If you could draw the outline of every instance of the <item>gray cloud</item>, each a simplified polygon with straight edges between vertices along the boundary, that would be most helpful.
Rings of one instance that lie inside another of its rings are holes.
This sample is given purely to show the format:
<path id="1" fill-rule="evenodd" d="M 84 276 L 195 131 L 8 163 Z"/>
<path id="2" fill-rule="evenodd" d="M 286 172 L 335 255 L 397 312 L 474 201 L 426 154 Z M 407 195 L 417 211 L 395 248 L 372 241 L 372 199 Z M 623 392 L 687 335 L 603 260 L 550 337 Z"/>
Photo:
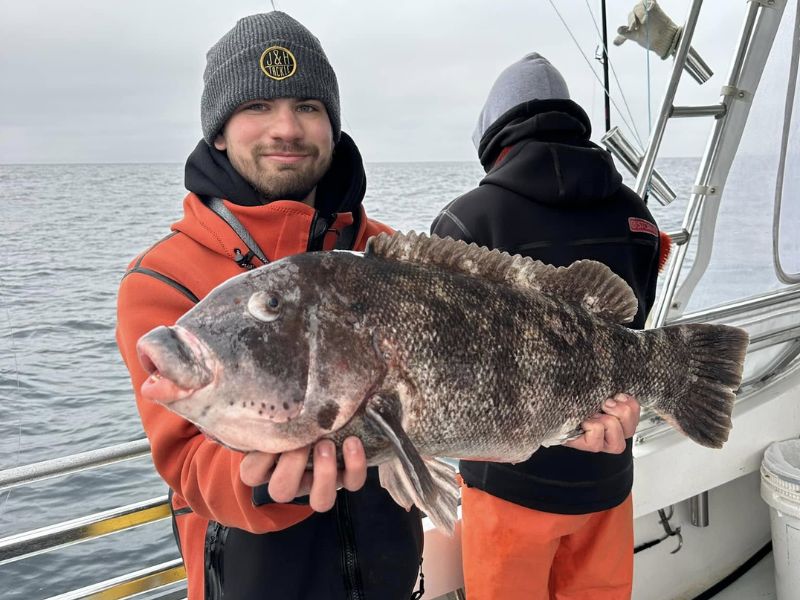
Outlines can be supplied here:
<path id="1" fill-rule="evenodd" d="M 206 49 L 241 16 L 269 9 L 268 1 L 241 1 L 232 6 L 210 0 L 162 2 L 154 1 L 46 0 L 0 0 L 0 163 L 41 162 L 181 162 L 200 137 L 199 102 Z M 474 160 L 470 137 L 474 121 L 494 77 L 508 64 L 533 49 L 548 57 L 564 74 L 574 98 L 590 112 L 597 133 L 603 128 L 602 89 L 549 3 L 502 0 L 492 3 L 461 0 L 385 2 L 362 0 L 276 1 L 277 7 L 295 16 L 320 38 L 340 78 L 344 127 L 356 138 L 367 161 Z M 718 74 L 702 88 L 687 78 L 678 94 L 682 104 L 716 102 L 746 3 L 708 2 L 694 44 Z M 646 52 L 627 43 L 610 51 L 612 60 L 625 92 L 637 127 L 645 138 L 648 130 L 648 98 L 653 119 L 672 63 L 650 55 L 651 84 L 648 89 Z M 601 68 L 593 59 L 598 40 L 585 0 L 560 0 L 556 2 L 597 72 Z M 672 125 L 663 150 L 669 155 L 695 155 L 701 152 L 708 128 Z M 609 2 L 609 29 L 625 21 L 630 2 Z M 684 18 L 687 1 L 663 0 L 662 5 L 678 22 Z M 615 86 L 613 95 L 622 108 L 622 100 Z M 596 13 L 599 2 L 587 2 Z"/>

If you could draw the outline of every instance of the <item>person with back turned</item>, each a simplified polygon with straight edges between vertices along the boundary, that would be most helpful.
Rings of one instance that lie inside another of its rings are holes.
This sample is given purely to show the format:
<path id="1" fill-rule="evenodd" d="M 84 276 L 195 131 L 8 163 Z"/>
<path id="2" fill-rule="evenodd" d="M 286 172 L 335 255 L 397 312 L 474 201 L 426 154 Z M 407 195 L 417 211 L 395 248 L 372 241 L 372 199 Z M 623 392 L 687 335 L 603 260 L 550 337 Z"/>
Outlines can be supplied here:
<path id="1" fill-rule="evenodd" d="M 533 52 L 507 67 L 496 80 L 481 111 L 473 138 L 486 174 L 479 186 L 451 202 L 434 221 L 430 232 L 564 267 L 581 258 L 603 262 L 631 286 L 640 304 L 632 327 L 641 329 L 654 300 L 660 256 L 659 231 L 643 200 L 623 184 L 609 154 L 590 142 L 591 124 L 583 109 L 571 100 L 563 76 L 544 58 Z M 639 419 L 639 406 L 635 399 L 621 393 L 605 402 L 603 412 L 582 423 L 583 435 L 562 445 L 538 449 L 529 460 L 516 465 L 461 460 L 463 562 L 467 597 L 471 600 L 528 600 L 627 599 L 632 592 L 633 530 L 631 491 L 633 478 L 632 437 Z"/>

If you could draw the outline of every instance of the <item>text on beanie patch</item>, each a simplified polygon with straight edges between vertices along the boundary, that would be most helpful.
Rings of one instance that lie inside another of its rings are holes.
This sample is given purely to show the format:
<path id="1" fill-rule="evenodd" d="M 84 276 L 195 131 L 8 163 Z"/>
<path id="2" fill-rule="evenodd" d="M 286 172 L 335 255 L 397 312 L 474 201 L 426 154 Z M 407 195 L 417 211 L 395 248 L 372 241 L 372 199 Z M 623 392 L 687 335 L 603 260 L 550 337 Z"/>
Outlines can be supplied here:
<path id="1" fill-rule="evenodd" d="M 260 58 L 260 67 L 264 74 L 274 80 L 283 80 L 295 74 L 297 66 L 297 62 L 292 52 L 285 48 L 280 46 L 271 46 L 264 51 Z"/>

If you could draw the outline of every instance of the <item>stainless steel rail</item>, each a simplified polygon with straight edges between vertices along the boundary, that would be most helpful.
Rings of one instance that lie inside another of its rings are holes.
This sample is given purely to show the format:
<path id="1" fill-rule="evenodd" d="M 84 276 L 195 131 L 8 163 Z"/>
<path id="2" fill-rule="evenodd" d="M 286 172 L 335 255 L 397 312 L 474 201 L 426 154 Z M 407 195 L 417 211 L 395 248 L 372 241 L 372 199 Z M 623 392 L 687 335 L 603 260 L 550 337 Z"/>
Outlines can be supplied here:
<path id="1" fill-rule="evenodd" d="M 800 303 L 800 284 L 793 287 L 770 292 L 749 298 L 723 304 L 687 314 L 670 321 L 670 324 L 678 324 L 694 322 L 704 322 L 729 320 L 733 317 L 794 302 Z"/>
<path id="2" fill-rule="evenodd" d="M 714 194 L 719 190 L 709 187 L 709 179 L 718 159 L 720 142 L 727 120 L 724 118 L 716 120 L 705 149 L 697 175 L 695 188 L 708 193 L 693 193 L 690 197 L 681 229 L 687 232 L 689 239 L 692 238 L 697 218 L 701 211 L 703 202 L 707 195 Z M 679 246 L 669 265 L 663 290 L 651 316 L 652 326 L 657 327 L 663 325 L 667 320 L 673 297 L 677 288 L 679 275 L 688 249 L 688 244 Z M 732 88 L 739 82 L 741 71 L 758 12 L 758 5 L 751 4 L 748 10 L 738 44 L 736 53 L 727 82 L 728 86 Z M 731 97 L 727 96 L 722 103 L 731 103 Z M 672 107 L 664 106 L 665 111 Z M 726 117 L 728 112 L 726 107 Z"/>
<path id="3" fill-rule="evenodd" d="M 95 584 L 50 598 L 49 600 L 120 600 L 124 598 L 129 598 L 138 594 L 173 584 L 185 578 L 185 572 L 181 559 L 176 559 Z M 175 593 L 174 597 L 185 597 L 185 592 L 181 590 Z"/>
<path id="4" fill-rule="evenodd" d="M 671 311 L 679 314 L 709 262 L 719 199 L 735 156 L 747 119 L 752 99 L 757 87 L 785 4 L 783 0 L 766 9 L 762 4 L 751 2 L 746 14 L 730 71 L 723 89 L 721 102 L 726 108 L 725 115 L 714 121 L 698 171 L 693 192 L 690 197 L 681 229 L 687 232 L 690 239 L 694 238 L 695 227 L 699 217 L 703 212 L 703 239 L 699 244 L 694 262 L 680 289 L 678 285 L 684 260 L 688 249 L 688 244 L 679 246 L 670 261 L 661 293 L 648 322 L 655 327 L 665 324 Z M 714 202 L 707 207 L 709 195 Z M 757 44 L 753 43 L 754 38 L 761 41 Z"/>
<path id="5" fill-rule="evenodd" d="M 649 185 L 657 154 L 659 150 L 670 114 L 673 100 L 675 96 L 687 58 L 691 42 L 703 0 L 693 0 L 677 48 L 672 73 L 663 98 L 662 105 L 659 115 L 652 129 L 648 145 L 645 151 L 635 185 L 635 191 L 640 197 L 644 198 Z"/>
<path id="6" fill-rule="evenodd" d="M 0 471 L 0 492 L 16 487 L 51 478 L 132 459 L 143 457 L 149 455 L 150 449 L 148 439 L 142 439 L 60 458 L 40 462 Z"/>
<path id="7" fill-rule="evenodd" d="M 136 503 L 0 539 L 0 566 L 58 549 L 169 518 L 170 509 L 166 495 Z M 186 598 L 185 586 L 180 583 L 187 577 L 181 560 L 176 559 L 123 575 L 51 598 L 49 600 L 76 600 L 80 599 L 113 600 L 134 597 L 146 591 L 161 600 L 177 600 Z M 142 457 L 149 456 L 149 443 L 146 438 L 70 456 L 0 471 L 0 491 L 52 478 Z"/>
<path id="8" fill-rule="evenodd" d="M 670 117 L 675 118 L 697 117 L 704 116 L 709 116 L 720 117 L 725 115 L 727 111 L 727 107 L 723 104 L 714 104 L 716 105 L 698 106 L 672 106 L 670 112 Z"/>
<path id="9" fill-rule="evenodd" d="M 170 517 L 170 510 L 166 495 L 110 510 L 21 533 L 0 539 L 0 566 L 24 559 L 53 550 L 165 519 Z"/>
<path id="10" fill-rule="evenodd" d="M 642 160 L 641 153 L 626 138 L 618 127 L 613 127 L 601 138 L 601 142 L 614 157 L 618 159 L 627 170 L 634 176 L 639 172 Z M 661 205 L 666 206 L 676 199 L 676 194 L 655 168 L 652 173 L 650 191 L 652 196 L 656 198 Z"/>

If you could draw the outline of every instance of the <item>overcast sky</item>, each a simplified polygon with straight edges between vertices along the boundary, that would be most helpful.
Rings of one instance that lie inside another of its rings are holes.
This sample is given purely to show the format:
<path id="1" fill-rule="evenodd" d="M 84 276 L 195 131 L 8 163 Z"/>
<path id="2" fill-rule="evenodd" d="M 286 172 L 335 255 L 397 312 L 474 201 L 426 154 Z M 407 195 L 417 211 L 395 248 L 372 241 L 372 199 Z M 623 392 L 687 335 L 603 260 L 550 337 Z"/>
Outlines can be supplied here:
<path id="1" fill-rule="evenodd" d="M 271 9 L 270 2 L 250 0 L 0 0 L 0 163 L 105 162 L 181 162 L 200 138 L 199 105 L 206 50 L 242 16 Z M 343 126 L 355 139 L 367 161 L 475 160 L 470 134 L 491 83 L 504 67 L 534 49 L 551 60 L 566 78 L 574 99 L 590 112 L 598 140 L 603 128 L 602 88 L 548 0 L 403 0 L 275 0 L 275 6 L 303 22 L 321 41 L 337 73 L 341 92 Z M 709 0 L 693 44 L 715 71 L 715 77 L 702 87 L 687 77 L 679 90 L 678 104 L 714 104 L 728 72 L 730 56 L 747 2 Z M 650 119 L 654 119 L 671 65 L 651 54 L 649 86 L 647 52 L 631 43 L 611 48 L 611 58 L 640 134 L 646 140 Z M 599 0 L 554 0 L 597 73 L 602 72 L 593 57 L 599 41 L 590 10 L 597 16 Z M 674 156 L 700 155 L 709 127 L 677 121 L 669 127 L 663 154 Z M 608 0 L 610 39 L 617 26 L 624 23 L 634 0 Z M 687 0 L 662 0 L 661 5 L 676 21 L 683 22 L 689 5 Z M 624 103 L 612 76 L 612 95 L 624 111 Z M 621 117 L 614 111 L 612 122 L 622 125 Z"/>

